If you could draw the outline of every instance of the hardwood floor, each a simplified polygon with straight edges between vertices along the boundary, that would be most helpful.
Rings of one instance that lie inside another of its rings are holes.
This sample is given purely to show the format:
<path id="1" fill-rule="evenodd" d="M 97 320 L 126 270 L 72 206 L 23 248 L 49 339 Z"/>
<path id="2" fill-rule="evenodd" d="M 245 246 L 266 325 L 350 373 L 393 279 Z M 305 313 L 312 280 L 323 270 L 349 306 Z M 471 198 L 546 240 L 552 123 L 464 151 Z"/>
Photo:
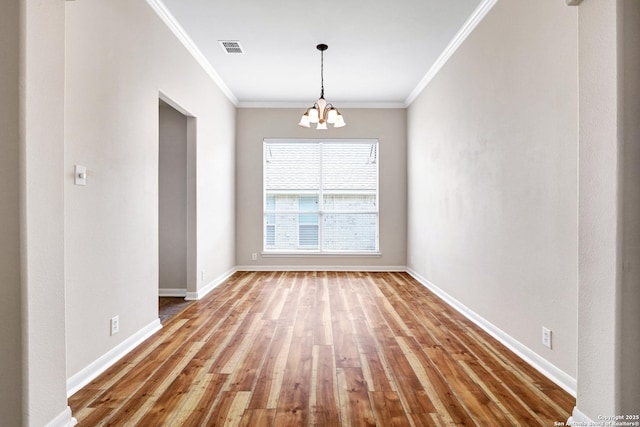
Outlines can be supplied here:
<path id="1" fill-rule="evenodd" d="M 441 425 L 516 426 L 550 425 L 566 421 L 576 401 L 405 273 L 241 272 L 166 322 L 163 329 L 69 399 L 80 426 L 205 426 L 228 425 L 253 426 L 406 426 Z"/>

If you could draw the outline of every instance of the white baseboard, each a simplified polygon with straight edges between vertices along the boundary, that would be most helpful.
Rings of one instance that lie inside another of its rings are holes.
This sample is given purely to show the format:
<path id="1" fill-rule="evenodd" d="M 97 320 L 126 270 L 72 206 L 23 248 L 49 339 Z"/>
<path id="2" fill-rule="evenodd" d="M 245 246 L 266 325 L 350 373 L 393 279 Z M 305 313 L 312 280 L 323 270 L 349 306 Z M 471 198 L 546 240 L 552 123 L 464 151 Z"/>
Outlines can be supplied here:
<path id="1" fill-rule="evenodd" d="M 249 265 L 235 267 L 237 271 L 330 271 L 349 272 L 353 271 L 372 272 L 406 272 L 406 266 L 368 266 L 330 265 L 326 266 L 310 265 L 305 266 L 295 265 L 276 265 L 278 266 L 264 265 L 257 266 Z"/>
<path id="2" fill-rule="evenodd" d="M 72 427 L 77 425 L 77 421 L 72 415 L 72 411 L 68 405 L 65 410 L 45 425 L 45 427 Z"/>
<path id="3" fill-rule="evenodd" d="M 177 288 L 173 289 L 165 288 L 159 288 L 159 296 L 162 297 L 186 297 L 187 291 L 186 289 Z"/>
<path id="4" fill-rule="evenodd" d="M 152 322 L 100 357 L 89 365 L 76 374 L 70 377 L 67 381 L 67 397 L 69 397 L 94 379 L 149 337 L 162 328 L 159 318 Z"/>
<path id="5" fill-rule="evenodd" d="M 492 336 L 556 384 L 562 388 L 574 397 L 576 396 L 577 384 L 576 379 L 567 374 L 527 347 L 467 307 L 419 274 L 411 269 L 405 270 L 423 285 L 454 308 L 456 310 Z"/>
<path id="6" fill-rule="evenodd" d="M 236 268 L 232 268 L 204 286 L 195 292 L 186 292 L 185 300 L 198 300 L 202 298 L 214 289 L 225 281 L 239 269 Z"/>
<path id="7" fill-rule="evenodd" d="M 590 419 L 587 415 L 582 412 L 576 407 L 574 407 L 572 414 L 567 421 L 566 426 L 593 426 L 598 425 Z"/>

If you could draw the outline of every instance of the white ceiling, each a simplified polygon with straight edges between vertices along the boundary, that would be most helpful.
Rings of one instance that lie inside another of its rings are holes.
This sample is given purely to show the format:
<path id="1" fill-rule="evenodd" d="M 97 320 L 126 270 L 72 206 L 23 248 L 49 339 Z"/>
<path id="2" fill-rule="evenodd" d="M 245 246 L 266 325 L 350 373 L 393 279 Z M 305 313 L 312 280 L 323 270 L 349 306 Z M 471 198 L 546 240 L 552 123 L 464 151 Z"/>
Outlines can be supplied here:
<path id="1" fill-rule="evenodd" d="M 150 3 L 163 4 L 169 20 L 174 19 L 220 77 L 240 106 L 263 105 L 310 105 L 320 94 L 320 52 L 315 48 L 318 43 L 326 43 L 329 47 L 324 56 L 325 98 L 339 107 L 349 105 L 402 105 L 479 6 L 483 0 L 398 0 L 394 1 L 330 0 L 307 2 L 287 0 L 154 0 Z M 245 53 L 241 55 L 226 55 L 218 40 L 238 40 Z"/>

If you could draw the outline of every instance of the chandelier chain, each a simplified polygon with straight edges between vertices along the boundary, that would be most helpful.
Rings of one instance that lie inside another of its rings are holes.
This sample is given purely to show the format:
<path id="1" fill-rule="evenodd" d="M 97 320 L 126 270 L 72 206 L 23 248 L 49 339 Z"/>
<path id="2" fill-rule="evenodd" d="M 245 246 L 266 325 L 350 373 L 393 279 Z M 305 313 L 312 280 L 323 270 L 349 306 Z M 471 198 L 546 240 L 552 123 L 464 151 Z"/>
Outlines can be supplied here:
<path id="1" fill-rule="evenodd" d="M 325 51 L 321 50 L 321 93 L 320 98 L 324 98 L 324 86 L 323 69 L 323 58 L 324 52 Z"/>

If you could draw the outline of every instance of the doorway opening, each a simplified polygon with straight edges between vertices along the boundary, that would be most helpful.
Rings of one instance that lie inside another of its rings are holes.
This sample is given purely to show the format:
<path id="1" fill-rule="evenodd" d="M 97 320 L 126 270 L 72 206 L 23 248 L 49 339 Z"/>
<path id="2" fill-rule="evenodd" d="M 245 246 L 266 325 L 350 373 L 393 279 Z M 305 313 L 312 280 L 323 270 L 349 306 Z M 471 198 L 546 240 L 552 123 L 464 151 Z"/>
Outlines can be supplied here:
<path id="1" fill-rule="evenodd" d="M 175 104 L 162 95 L 158 104 L 159 124 L 158 180 L 158 237 L 159 251 L 158 256 L 159 316 L 162 323 L 184 307 L 189 290 L 195 291 L 195 252 L 195 132 L 195 119 Z"/>

